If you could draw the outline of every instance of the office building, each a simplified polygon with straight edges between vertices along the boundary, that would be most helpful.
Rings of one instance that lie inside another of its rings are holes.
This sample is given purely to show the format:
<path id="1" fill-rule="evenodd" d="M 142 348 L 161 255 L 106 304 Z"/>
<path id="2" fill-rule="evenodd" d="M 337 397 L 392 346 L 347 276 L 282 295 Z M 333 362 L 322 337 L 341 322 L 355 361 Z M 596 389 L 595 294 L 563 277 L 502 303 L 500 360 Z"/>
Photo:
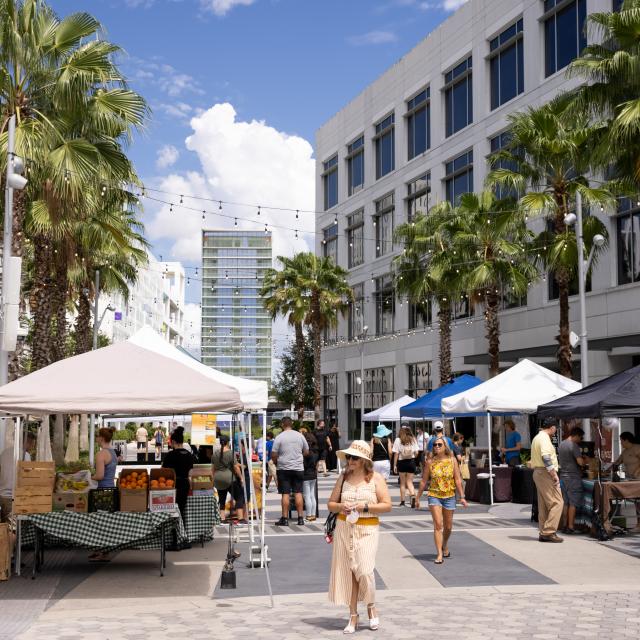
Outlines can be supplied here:
<path id="1" fill-rule="evenodd" d="M 438 335 L 435 304 L 420 309 L 395 296 L 390 264 L 401 248 L 393 244 L 393 228 L 444 199 L 452 201 L 466 191 L 481 191 L 488 171 L 487 157 L 504 145 L 509 113 L 542 104 L 580 81 L 567 78 L 566 67 L 585 45 L 584 23 L 587 13 L 610 11 L 619 7 L 617 0 L 470 0 L 316 131 L 316 211 L 316 253 L 331 256 L 346 269 L 357 300 L 334 334 L 327 334 L 322 363 L 323 412 L 326 418 L 335 418 L 351 438 L 360 430 L 360 346 L 364 348 L 365 410 L 371 410 L 406 393 L 416 397 L 438 386 Z M 593 270 L 587 301 L 591 382 L 640 362 L 640 202 L 622 202 L 614 217 L 592 210 L 606 222 L 610 237 L 609 249 Z M 505 368 L 526 357 L 554 369 L 559 313 L 552 278 L 534 283 L 525 299 L 513 303 L 501 312 L 501 366 Z M 488 355 L 481 307 L 472 309 L 459 302 L 453 332 L 453 370 L 488 377 Z M 570 298 L 572 330 L 580 333 L 577 295 Z M 543 230 L 543 220 L 530 223 L 535 233 Z M 579 378 L 579 353 L 574 353 L 575 377 Z M 357 342 L 367 325 L 367 340 Z"/>
<path id="2" fill-rule="evenodd" d="M 263 306 L 259 292 L 262 286 L 265 270 L 272 267 L 272 237 L 270 231 L 202 230 L 202 317 L 201 342 L 202 363 L 229 374 L 247 378 L 271 381 L 272 321 Z"/>

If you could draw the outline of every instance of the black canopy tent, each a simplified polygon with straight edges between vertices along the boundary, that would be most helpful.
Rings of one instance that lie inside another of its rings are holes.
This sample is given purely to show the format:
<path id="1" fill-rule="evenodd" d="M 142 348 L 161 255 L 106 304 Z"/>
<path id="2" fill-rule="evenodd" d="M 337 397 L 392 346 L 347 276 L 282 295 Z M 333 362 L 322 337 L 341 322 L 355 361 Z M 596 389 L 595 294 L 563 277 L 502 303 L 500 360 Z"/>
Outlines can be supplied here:
<path id="1" fill-rule="evenodd" d="M 611 376 L 549 403 L 539 406 L 537 412 L 539 418 L 551 417 L 566 418 L 640 417 L 640 366 L 636 366 Z"/>

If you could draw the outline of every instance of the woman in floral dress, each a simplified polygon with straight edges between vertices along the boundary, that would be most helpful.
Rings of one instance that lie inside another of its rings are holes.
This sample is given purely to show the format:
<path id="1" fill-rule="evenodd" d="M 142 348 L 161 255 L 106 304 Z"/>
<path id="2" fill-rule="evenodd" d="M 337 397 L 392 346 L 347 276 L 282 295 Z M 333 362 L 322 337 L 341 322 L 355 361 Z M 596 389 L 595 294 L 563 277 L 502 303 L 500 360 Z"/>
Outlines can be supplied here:
<path id="1" fill-rule="evenodd" d="M 436 548 L 435 564 L 442 564 L 445 558 L 451 557 L 448 544 L 452 529 L 453 517 L 456 506 L 456 489 L 461 497 L 461 503 L 466 509 L 467 503 L 464 497 L 460 469 L 445 439 L 439 437 L 433 444 L 433 456 L 425 466 L 417 494 L 416 509 L 420 506 L 420 498 L 428 482 L 428 504 L 432 516 L 434 528 L 434 540 Z"/>

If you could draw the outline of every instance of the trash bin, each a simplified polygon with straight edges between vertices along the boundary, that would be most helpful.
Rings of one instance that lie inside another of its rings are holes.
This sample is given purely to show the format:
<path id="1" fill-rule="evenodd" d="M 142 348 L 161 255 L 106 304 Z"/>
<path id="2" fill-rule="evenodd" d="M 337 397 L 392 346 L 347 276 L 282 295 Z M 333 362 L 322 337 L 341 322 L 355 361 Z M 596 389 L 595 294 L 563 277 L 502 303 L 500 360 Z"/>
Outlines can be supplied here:
<path id="1" fill-rule="evenodd" d="M 490 474 L 486 473 L 479 473 L 477 477 L 479 488 L 479 502 L 482 504 L 491 504 L 490 481 Z M 495 483 L 495 474 L 491 474 L 493 478 Z"/>

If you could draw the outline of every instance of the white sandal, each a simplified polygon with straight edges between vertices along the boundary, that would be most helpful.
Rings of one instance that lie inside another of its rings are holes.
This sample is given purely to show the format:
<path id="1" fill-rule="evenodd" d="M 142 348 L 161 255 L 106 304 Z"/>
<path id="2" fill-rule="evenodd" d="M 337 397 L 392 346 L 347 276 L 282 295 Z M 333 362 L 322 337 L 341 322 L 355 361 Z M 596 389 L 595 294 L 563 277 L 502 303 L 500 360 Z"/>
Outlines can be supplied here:
<path id="1" fill-rule="evenodd" d="M 376 617 L 371 617 L 371 612 L 375 607 L 375 605 L 371 606 L 368 606 L 367 609 L 369 616 L 369 626 L 370 630 L 378 630 L 379 626 L 379 619 L 376 615 Z"/>
<path id="2" fill-rule="evenodd" d="M 342 632 L 345 634 L 353 634 L 357 630 L 359 619 L 359 614 L 350 614 L 349 622 Z M 353 624 L 353 620 L 355 617 L 355 624 Z"/>

